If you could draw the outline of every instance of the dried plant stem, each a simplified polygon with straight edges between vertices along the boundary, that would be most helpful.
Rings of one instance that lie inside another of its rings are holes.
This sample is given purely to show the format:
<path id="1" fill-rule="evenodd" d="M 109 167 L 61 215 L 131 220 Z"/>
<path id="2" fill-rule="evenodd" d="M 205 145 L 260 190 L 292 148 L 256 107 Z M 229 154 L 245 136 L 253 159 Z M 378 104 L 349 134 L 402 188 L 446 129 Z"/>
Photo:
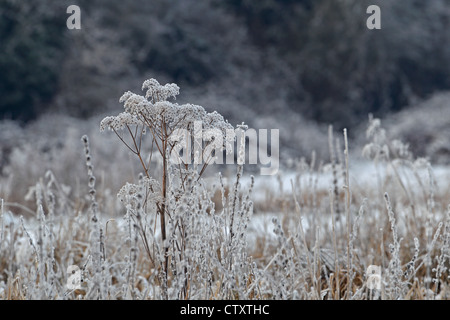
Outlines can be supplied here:
<path id="1" fill-rule="evenodd" d="M 163 295 L 164 299 L 168 299 L 167 285 L 168 277 L 168 270 L 169 258 L 168 253 L 169 247 L 166 241 L 166 224 L 165 220 L 166 208 L 167 186 L 167 163 L 168 159 L 166 157 L 166 147 L 163 141 L 163 152 L 162 156 L 163 160 L 162 186 L 162 196 L 163 200 L 159 211 L 160 217 L 160 226 L 161 230 L 162 244 L 164 252 L 164 278 Z"/>
<path id="2" fill-rule="evenodd" d="M 345 149 L 344 148 L 345 159 L 345 178 L 346 204 L 345 209 L 346 213 L 347 235 L 346 233 L 347 243 L 347 284 L 348 282 L 347 298 L 351 298 L 352 290 L 352 277 L 350 277 L 350 273 L 352 268 L 350 257 L 350 246 L 351 224 L 351 215 L 350 211 L 351 199 L 351 193 L 349 177 L 349 153 L 347 133 L 347 129 L 343 129 L 344 137 L 344 143 Z"/>
<path id="3" fill-rule="evenodd" d="M 339 203 L 339 194 L 338 181 L 336 163 L 336 156 L 334 144 L 333 131 L 333 127 L 331 124 L 328 129 L 328 140 L 330 156 L 331 168 L 332 166 L 333 184 L 334 188 L 333 189 L 334 193 L 333 202 L 334 209 L 337 215 L 339 216 L 340 212 Z"/>
<path id="4" fill-rule="evenodd" d="M 330 188 L 329 194 L 330 198 L 330 208 L 332 220 L 332 234 L 333 240 L 334 258 L 336 281 L 335 280 L 336 285 L 337 299 L 340 300 L 340 269 L 338 261 L 338 256 L 337 243 L 335 226 L 336 224 L 335 219 L 335 215 L 333 203 L 334 203 L 333 198 L 333 192 Z"/>
<path id="5" fill-rule="evenodd" d="M 312 266 L 312 264 L 310 260 L 310 256 L 305 233 L 302 224 L 302 216 L 300 206 L 297 200 L 296 192 L 294 184 L 292 180 L 291 181 L 291 186 L 293 194 L 295 205 L 296 211 L 299 216 L 299 224 L 300 235 L 302 239 L 305 250 L 307 263 L 309 272 L 310 273 L 310 277 L 313 281 L 314 289 L 315 287 L 315 292 L 320 295 L 320 289 L 318 286 L 315 275 L 314 271 L 311 266 Z"/>

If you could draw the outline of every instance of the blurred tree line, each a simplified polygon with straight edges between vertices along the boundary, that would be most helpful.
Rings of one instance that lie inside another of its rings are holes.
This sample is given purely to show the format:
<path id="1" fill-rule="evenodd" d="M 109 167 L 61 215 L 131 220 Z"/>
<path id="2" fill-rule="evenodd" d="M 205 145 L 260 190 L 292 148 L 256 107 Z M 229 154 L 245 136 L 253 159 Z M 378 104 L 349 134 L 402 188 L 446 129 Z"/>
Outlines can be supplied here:
<path id="1" fill-rule="evenodd" d="M 40 2 L 36 1 L 23 2 L 6 0 L 0 0 L 0 115 L 11 118 L 30 119 L 37 115 L 37 110 L 41 104 L 50 101 L 56 91 L 59 78 L 58 67 L 63 61 L 64 55 L 63 26 L 65 26 L 65 20 L 63 15 L 57 13 L 55 9 L 59 7 L 56 3 L 51 4 L 47 1 Z"/>
<path id="2" fill-rule="evenodd" d="M 370 112 L 380 116 L 403 108 L 416 99 L 421 99 L 436 91 L 450 89 L 450 6 L 447 0 L 237 0 L 157 0 L 147 1 L 125 0 L 68 1 L 36 0 L 26 1 L 0 0 L 0 115 L 14 119 L 29 120 L 44 110 L 57 110 L 85 117 L 117 104 L 118 97 L 133 84 L 138 91 L 143 78 L 157 77 L 162 81 L 177 82 L 184 91 L 196 97 L 195 102 L 207 95 L 211 101 L 230 101 L 229 107 L 218 111 L 231 118 L 235 113 L 288 115 L 293 111 L 305 117 L 340 127 L 355 125 Z M 81 7 L 82 30 L 67 30 L 66 25 L 68 4 L 77 4 Z M 366 9 L 371 3 L 381 7 L 381 30 L 368 30 Z"/>

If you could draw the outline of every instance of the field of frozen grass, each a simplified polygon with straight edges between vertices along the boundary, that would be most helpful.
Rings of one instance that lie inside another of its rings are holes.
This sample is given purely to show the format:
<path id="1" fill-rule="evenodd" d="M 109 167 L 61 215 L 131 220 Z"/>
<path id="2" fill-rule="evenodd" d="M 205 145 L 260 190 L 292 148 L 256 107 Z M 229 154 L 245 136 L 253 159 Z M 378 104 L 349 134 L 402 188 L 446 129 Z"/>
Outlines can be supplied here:
<path id="1" fill-rule="evenodd" d="M 367 144 L 363 147 L 347 146 L 341 133 L 330 130 L 323 144 L 328 146 L 330 159 L 317 159 L 313 156 L 292 160 L 275 176 L 262 176 L 248 171 L 246 166 L 229 165 L 220 175 L 212 165 L 201 178 L 195 171 L 180 173 L 181 183 L 176 178 L 177 172 L 168 170 L 164 201 L 159 191 L 164 164 L 156 160 L 146 176 L 138 159 L 110 132 L 99 133 L 100 118 L 87 121 L 55 116 L 51 116 L 23 130 L 13 123 L 2 122 L 2 166 L 0 190 L 0 299 L 386 299 L 449 299 L 450 217 L 450 168 L 444 165 L 433 166 L 427 159 L 415 157 L 404 143 L 388 136 L 378 119 L 370 119 L 366 135 Z"/>

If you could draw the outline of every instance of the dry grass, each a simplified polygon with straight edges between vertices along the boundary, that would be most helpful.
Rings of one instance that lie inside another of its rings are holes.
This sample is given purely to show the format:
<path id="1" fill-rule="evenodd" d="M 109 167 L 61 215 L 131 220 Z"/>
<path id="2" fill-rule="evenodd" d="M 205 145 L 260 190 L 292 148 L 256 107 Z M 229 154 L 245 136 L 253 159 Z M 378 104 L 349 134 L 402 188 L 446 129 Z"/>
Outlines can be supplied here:
<path id="1" fill-rule="evenodd" d="M 372 154 L 372 162 L 359 168 L 354 155 L 344 151 L 345 141 L 335 144 L 340 135 L 330 136 L 329 145 L 336 155 L 321 163 L 298 160 L 293 171 L 274 177 L 257 177 L 252 191 L 250 175 L 235 176 L 219 177 L 213 173 L 195 183 L 176 201 L 170 198 L 174 191 L 168 186 L 169 207 L 166 221 L 167 239 L 162 242 L 158 210 L 150 204 L 142 211 L 130 206 L 126 208 L 115 197 L 121 184 L 133 177 L 138 186 L 138 165 L 115 149 L 116 161 L 109 154 L 112 144 L 103 144 L 94 133 L 90 146 L 95 170 L 89 173 L 96 178 L 95 183 L 90 182 L 83 166 L 85 155 L 78 137 L 79 147 L 65 147 L 54 154 L 54 162 L 46 162 L 57 171 L 34 177 L 41 169 L 33 167 L 32 156 L 22 149 L 23 156 L 32 180 L 15 181 L 17 163 L 10 163 L 2 179 L 1 198 L 0 299 L 308 299 L 449 299 L 450 207 L 449 169 L 434 168 L 425 160 L 393 152 L 399 146 L 388 139 L 369 137 L 382 151 L 385 144 L 391 151 L 388 157 L 383 154 Z M 371 290 L 367 283 L 366 269 L 371 265 L 381 266 L 381 290 Z M 66 272 L 71 264 L 79 267 L 83 277 L 82 287 L 71 290 L 66 283 L 71 275 Z M 63 176 L 61 158 L 80 163 L 74 166 L 70 176 Z M 372 132 L 382 133 L 382 128 L 371 122 Z M 23 186 L 32 186 L 25 201 Z M 63 151 L 73 156 L 75 150 L 81 156 L 69 158 Z"/>

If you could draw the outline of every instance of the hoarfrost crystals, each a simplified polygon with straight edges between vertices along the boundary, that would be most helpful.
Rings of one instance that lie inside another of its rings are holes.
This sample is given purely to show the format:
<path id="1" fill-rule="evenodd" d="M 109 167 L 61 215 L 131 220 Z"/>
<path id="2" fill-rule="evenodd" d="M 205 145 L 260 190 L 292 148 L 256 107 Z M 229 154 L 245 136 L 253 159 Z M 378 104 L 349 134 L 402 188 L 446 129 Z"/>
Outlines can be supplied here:
<path id="1" fill-rule="evenodd" d="M 167 84 L 163 86 L 159 84 L 158 80 L 152 79 L 144 81 L 142 86 L 142 90 L 148 89 L 146 93 L 145 98 L 147 99 L 151 98 L 152 102 L 164 101 L 171 97 L 176 97 L 179 93 L 179 87 L 175 84 Z"/>
<path id="2" fill-rule="evenodd" d="M 154 127 L 154 132 L 159 132 L 159 127 L 162 122 L 169 126 L 172 132 L 176 129 L 191 129 L 192 125 L 194 121 L 202 121 L 204 130 L 213 129 L 220 129 L 224 135 L 226 130 L 234 129 L 218 112 L 207 113 L 203 107 L 192 104 L 188 104 L 180 105 L 167 101 L 170 98 L 175 98 L 179 93 L 179 87 L 175 84 L 160 85 L 158 81 L 154 79 L 150 79 L 143 82 L 142 90 L 147 89 L 145 96 L 139 95 L 129 91 L 125 92 L 122 96 L 119 101 L 124 104 L 124 111 L 118 115 L 105 117 L 101 122 L 100 129 L 102 131 L 109 129 L 116 131 L 121 130 L 130 125 Z"/>
<path id="3" fill-rule="evenodd" d="M 129 113 L 123 112 L 125 113 L 121 113 L 117 116 L 111 116 L 107 117 L 102 120 L 100 125 L 100 129 L 103 133 L 106 129 L 116 130 L 121 130 L 125 128 L 125 126 L 130 125 L 140 125 L 142 124 L 141 120 Z"/>

